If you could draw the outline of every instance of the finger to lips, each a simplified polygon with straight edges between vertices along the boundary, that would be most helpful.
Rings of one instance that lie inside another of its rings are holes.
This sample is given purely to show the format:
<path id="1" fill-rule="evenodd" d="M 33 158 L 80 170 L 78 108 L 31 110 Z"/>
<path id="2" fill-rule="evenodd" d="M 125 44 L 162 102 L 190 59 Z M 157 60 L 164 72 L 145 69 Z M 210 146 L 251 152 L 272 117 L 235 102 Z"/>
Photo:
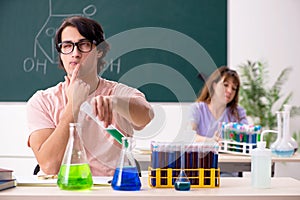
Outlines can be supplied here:
<path id="1" fill-rule="evenodd" d="M 77 79 L 77 77 L 79 70 L 80 64 L 77 64 L 72 74 L 70 82 L 74 83 L 73 82 Z"/>

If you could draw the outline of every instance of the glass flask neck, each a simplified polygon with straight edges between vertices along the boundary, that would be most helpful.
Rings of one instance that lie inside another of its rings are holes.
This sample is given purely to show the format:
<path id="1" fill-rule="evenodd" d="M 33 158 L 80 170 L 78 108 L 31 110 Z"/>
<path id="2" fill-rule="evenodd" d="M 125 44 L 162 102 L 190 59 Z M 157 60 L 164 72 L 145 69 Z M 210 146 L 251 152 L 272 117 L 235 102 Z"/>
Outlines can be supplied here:
<path id="1" fill-rule="evenodd" d="M 288 140 L 290 136 L 289 131 L 289 113 L 288 111 L 284 111 L 283 114 L 283 138 L 287 140 Z"/>
<path id="2" fill-rule="evenodd" d="M 134 159 L 132 153 L 134 143 L 134 139 L 131 137 L 122 137 L 122 151 L 120 161 L 121 166 L 125 166 L 124 165 L 136 167 Z"/>
<path id="3" fill-rule="evenodd" d="M 81 134 L 81 124 L 79 123 L 70 123 L 69 126 L 69 134 L 70 136 L 74 136 L 74 134 Z"/>
<path id="4" fill-rule="evenodd" d="M 87 159 L 83 144 L 81 138 L 81 127 L 80 123 L 70 123 L 69 126 L 69 138 L 68 143 L 66 148 L 64 157 L 63 162 L 65 164 L 72 164 L 87 163 Z"/>
<path id="5" fill-rule="evenodd" d="M 126 136 L 122 137 L 122 149 L 128 151 L 130 151 L 131 152 L 134 147 L 133 148 L 134 144 L 134 139 L 131 137 L 124 137 Z"/>

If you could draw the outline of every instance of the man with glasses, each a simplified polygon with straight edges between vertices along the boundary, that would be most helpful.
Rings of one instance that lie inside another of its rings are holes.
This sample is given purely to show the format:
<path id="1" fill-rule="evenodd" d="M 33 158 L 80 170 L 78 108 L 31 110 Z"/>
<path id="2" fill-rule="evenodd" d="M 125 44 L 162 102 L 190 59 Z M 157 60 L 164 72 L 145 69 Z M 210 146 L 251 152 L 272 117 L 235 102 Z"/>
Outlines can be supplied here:
<path id="1" fill-rule="evenodd" d="M 140 130 L 146 126 L 153 118 L 153 111 L 150 105 L 146 100 L 144 94 L 137 90 L 120 83 L 103 79 L 98 75 L 100 70 L 105 63 L 103 59 L 110 48 L 105 40 L 103 30 L 100 24 L 91 19 L 79 16 L 75 16 L 66 19 L 58 29 L 55 38 L 55 42 L 56 48 L 59 54 L 59 66 L 66 71 L 65 80 L 52 87 L 45 90 L 37 91 L 30 99 L 27 104 L 27 114 L 29 133 L 28 144 L 32 149 L 39 164 L 41 169 L 40 173 L 49 174 L 57 174 L 60 168 L 68 140 L 70 123 L 79 122 L 82 127 L 82 138 L 92 173 L 95 176 L 112 176 L 121 150 L 121 145 L 101 127 L 90 118 L 86 117 L 80 110 L 81 104 L 86 101 L 92 106 L 94 114 L 103 122 L 105 127 L 112 124 L 127 136 L 132 136 L 134 129 Z"/>

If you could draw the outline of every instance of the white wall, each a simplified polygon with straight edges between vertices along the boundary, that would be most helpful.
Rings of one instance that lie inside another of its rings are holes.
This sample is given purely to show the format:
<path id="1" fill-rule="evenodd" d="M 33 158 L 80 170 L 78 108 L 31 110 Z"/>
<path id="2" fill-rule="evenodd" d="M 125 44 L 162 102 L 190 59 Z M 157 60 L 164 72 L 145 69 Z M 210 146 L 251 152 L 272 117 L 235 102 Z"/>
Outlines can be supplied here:
<path id="1" fill-rule="evenodd" d="M 26 120 L 25 103 L 0 103 L 0 122 L 1 126 L 0 137 L 0 167 L 14 170 L 16 175 L 21 175 L 32 174 L 35 167 L 37 163 L 31 150 L 27 145 L 27 137 Z"/>
<path id="2" fill-rule="evenodd" d="M 292 105 L 300 106 L 300 94 L 299 90 L 300 80 L 298 77 L 300 73 L 300 0 L 228 0 L 228 60 L 229 66 L 234 68 L 248 60 L 255 61 L 267 61 L 269 69 L 269 85 L 273 84 L 281 71 L 285 67 L 293 67 L 293 71 L 283 89 L 283 95 L 286 96 L 289 92 L 293 92 L 293 98 L 291 102 Z M 291 132 L 300 131 L 299 117 L 291 119 Z M 278 110 L 275 106 L 274 111 Z"/>
<path id="3" fill-rule="evenodd" d="M 155 116 L 153 120 L 141 131 L 135 131 L 134 137 L 136 138 L 136 147 L 142 149 L 150 149 L 150 141 L 173 142 L 177 142 L 182 141 L 189 142 L 193 141 L 195 134 L 188 125 L 190 103 L 151 103 L 154 110 Z"/>
<path id="4" fill-rule="evenodd" d="M 269 69 L 269 84 L 273 84 L 283 67 L 293 67 L 293 71 L 283 89 L 283 95 L 286 96 L 289 92 L 293 92 L 293 98 L 290 104 L 300 106 L 300 94 L 299 89 L 300 81 L 299 77 L 300 71 L 300 0 L 228 0 L 228 62 L 229 66 L 236 68 L 239 64 L 243 63 L 247 60 L 256 61 L 267 61 Z M 300 179 L 300 174 L 298 171 L 300 163 L 280 163 L 275 166 L 275 176 L 289 176 Z M 291 131 L 300 132 L 300 117 L 291 118 Z M 279 110 L 275 106 L 274 111 Z"/>

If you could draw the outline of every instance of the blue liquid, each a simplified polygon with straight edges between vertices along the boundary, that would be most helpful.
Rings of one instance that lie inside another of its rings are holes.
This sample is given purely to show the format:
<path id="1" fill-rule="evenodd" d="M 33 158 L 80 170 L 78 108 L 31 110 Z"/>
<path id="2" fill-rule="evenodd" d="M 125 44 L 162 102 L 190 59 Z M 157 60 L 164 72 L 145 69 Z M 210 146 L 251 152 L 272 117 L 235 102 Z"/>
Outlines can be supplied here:
<path id="1" fill-rule="evenodd" d="M 178 181 L 176 181 L 174 185 L 174 188 L 179 191 L 189 191 L 190 189 L 190 182 Z"/>
<path id="2" fill-rule="evenodd" d="M 184 170 L 181 170 L 177 180 L 175 181 L 174 186 L 175 189 L 181 191 L 189 191 L 190 189 L 191 183 L 189 179 L 187 177 Z"/>
<path id="3" fill-rule="evenodd" d="M 114 190 L 131 191 L 135 191 L 140 190 L 141 186 L 141 183 L 139 178 L 138 171 L 136 167 L 125 167 L 121 168 L 116 168 L 112 182 L 112 184 L 111 185 Z"/>
<path id="4" fill-rule="evenodd" d="M 280 151 L 276 150 L 275 149 L 274 154 L 280 157 L 291 157 L 293 155 L 294 151 L 295 150 L 284 151 Z"/>
<path id="5" fill-rule="evenodd" d="M 275 149 L 271 149 L 271 151 L 272 155 L 277 156 L 276 151 Z"/>
<path id="6" fill-rule="evenodd" d="M 212 168 L 213 168 L 217 169 L 218 167 L 218 154 L 217 153 L 213 153 L 213 159 Z"/>

